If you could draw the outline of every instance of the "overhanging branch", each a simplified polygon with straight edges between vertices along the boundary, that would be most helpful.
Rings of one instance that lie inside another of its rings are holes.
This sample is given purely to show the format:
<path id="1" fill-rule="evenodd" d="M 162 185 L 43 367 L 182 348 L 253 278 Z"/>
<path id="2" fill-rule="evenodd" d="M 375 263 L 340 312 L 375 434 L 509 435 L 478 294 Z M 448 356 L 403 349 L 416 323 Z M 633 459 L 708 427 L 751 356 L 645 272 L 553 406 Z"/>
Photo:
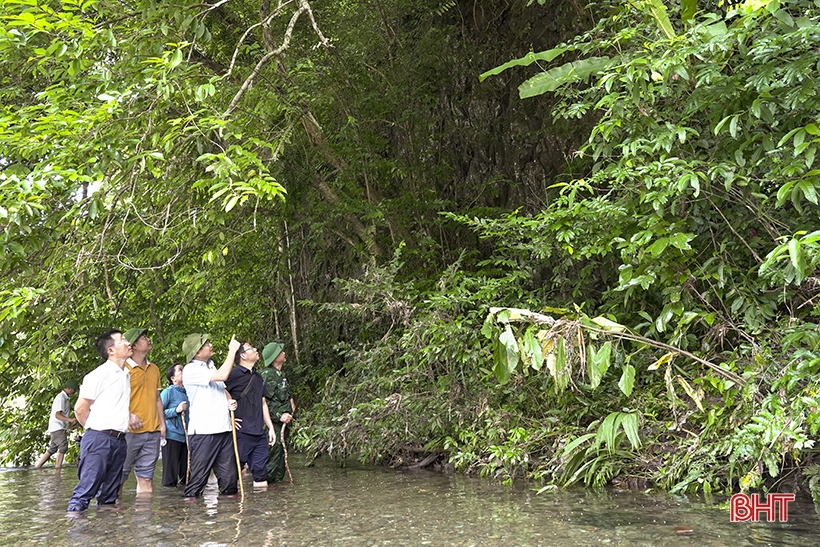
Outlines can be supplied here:
<path id="1" fill-rule="evenodd" d="M 283 51 L 289 46 L 295 25 L 299 18 L 303 13 L 307 13 L 315 32 L 317 33 L 321 41 L 320 45 L 329 46 L 328 42 L 319 29 L 313 16 L 311 8 L 306 0 L 299 0 L 299 7 L 291 18 L 286 29 L 282 43 L 279 47 L 269 52 L 261 58 L 234 97 L 229 106 L 222 116 L 227 117 L 234 111 L 242 97 L 252 85 L 254 80 L 258 75 L 262 69 L 272 58 L 280 56 Z M 277 11 L 265 20 L 269 21 Z"/>

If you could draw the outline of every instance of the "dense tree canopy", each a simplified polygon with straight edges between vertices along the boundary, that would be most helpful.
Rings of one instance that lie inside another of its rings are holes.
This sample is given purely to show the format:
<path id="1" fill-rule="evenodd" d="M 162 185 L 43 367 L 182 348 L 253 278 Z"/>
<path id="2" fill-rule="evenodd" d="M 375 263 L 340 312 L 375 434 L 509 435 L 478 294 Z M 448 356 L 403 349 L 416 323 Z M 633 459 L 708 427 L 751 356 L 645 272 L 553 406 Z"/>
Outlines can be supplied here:
<path id="1" fill-rule="evenodd" d="M 219 347 L 233 334 L 259 342 L 285 340 L 302 411 L 294 440 L 306 451 L 401 465 L 440 462 L 509 480 L 523 475 L 561 483 L 606 484 L 613 480 L 706 492 L 769 485 L 795 470 L 812 481 L 820 475 L 812 464 L 812 436 L 817 433 L 818 306 L 818 89 L 820 10 L 810 1 L 749 0 L 730 8 L 710 2 L 612 2 L 391 0 L 372 3 L 232 0 L 202 2 L 4 0 L 0 5 L 0 219 L 0 289 L 1 454 L 7 463 L 27 463 L 41 448 L 46 411 L 62 380 L 81 377 L 98 363 L 90 341 L 107 327 L 148 326 L 162 367 L 182 360 L 181 341 L 188 332 L 209 331 Z"/>

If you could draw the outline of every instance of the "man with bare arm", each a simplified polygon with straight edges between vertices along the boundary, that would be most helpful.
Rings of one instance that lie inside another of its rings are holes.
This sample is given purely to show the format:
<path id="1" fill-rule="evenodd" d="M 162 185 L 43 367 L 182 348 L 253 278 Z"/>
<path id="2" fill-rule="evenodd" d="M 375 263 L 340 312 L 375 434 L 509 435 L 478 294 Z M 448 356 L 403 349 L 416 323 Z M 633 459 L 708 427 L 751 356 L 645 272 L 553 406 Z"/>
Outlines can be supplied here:
<path id="1" fill-rule="evenodd" d="M 127 455 L 122 472 L 120 492 L 133 467 L 137 481 L 136 494 L 148 494 L 153 492 L 153 477 L 162 439 L 166 438 L 166 428 L 163 404 L 161 398 L 161 372 L 157 366 L 148 360 L 148 354 L 153 347 L 145 328 L 131 328 L 122 335 L 128 340 L 133 351 L 132 355 L 126 362 L 126 369 L 129 373 L 131 389 L 130 404 L 130 412 L 138 416 L 143 423 L 139 429 L 130 428 L 126 436 L 127 446 Z"/>
<path id="2" fill-rule="evenodd" d="M 79 384 L 74 380 L 68 380 L 63 385 L 63 389 L 54 399 L 49 417 L 49 426 L 50 444 L 47 450 L 35 464 L 35 469 L 40 469 L 49 460 L 52 455 L 56 453 L 56 469 L 61 469 L 68 446 L 68 439 L 67 434 L 69 425 L 75 423 L 76 419 L 70 417 L 70 398 L 79 388 Z"/>
<path id="3" fill-rule="evenodd" d="M 238 489 L 238 473 L 232 438 L 230 411 L 236 409 L 236 403 L 224 387 L 233 367 L 235 355 L 241 345 L 232 337 L 224 364 L 218 370 L 210 359 L 215 354 L 207 335 L 195 333 L 186 337 L 183 343 L 183 352 L 189 362 L 183 369 L 183 385 L 189 398 L 189 410 L 188 439 L 190 455 L 190 477 L 184 492 L 184 500 L 193 501 L 201 495 L 207 483 L 209 475 L 212 469 L 217 477 L 220 495 L 235 496 Z"/>
<path id="4" fill-rule="evenodd" d="M 126 455 L 126 433 L 129 428 L 138 428 L 141 424 L 139 418 L 129 412 L 130 388 L 130 379 L 124 363 L 132 354 L 131 346 L 119 330 L 113 329 L 99 336 L 95 344 L 99 354 L 106 361 L 84 377 L 75 408 L 76 420 L 87 429 L 81 443 L 78 471 L 79 481 L 68 503 L 68 517 L 78 517 L 86 510 L 92 498 L 97 497 L 98 507 L 113 506 L 117 499 L 122 468 Z"/>

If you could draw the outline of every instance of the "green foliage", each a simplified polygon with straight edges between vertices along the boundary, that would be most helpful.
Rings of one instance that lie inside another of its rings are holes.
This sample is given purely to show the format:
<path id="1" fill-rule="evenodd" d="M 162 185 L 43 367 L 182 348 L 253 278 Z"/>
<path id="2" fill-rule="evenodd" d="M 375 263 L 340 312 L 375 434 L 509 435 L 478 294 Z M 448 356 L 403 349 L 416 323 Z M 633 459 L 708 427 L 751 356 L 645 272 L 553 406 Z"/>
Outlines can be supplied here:
<path id="1" fill-rule="evenodd" d="M 817 410 L 813 402 L 816 343 L 809 318 L 816 313 L 815 248 L 814 138 L 820 109 L 808 75 L 817 61 L 813 52 L 820 16 L 813 5 L 797 2 L 746 3 L 722 13 L 696 12 L 697 4 L 683 1 L 679 15 L 659 2 L 595 4 L 604 15 L 594 28 L 565 43 L 509 61 L 481 74 L 482 81 L 502 72 L 538 64 L 540 72 L 520 86 L 521 97 L 550 98 L 555 120 L 591 124 L 571 166 L 572 174 L 548 187 L 544 204 L 531 210 L 485 214 L 451 212 L 445 217 L 471 230 L 490 251 L 476 271 L 498 280 L 496 295 L 472 297 L 476 309 L 490 309 L 480 326 L 489 353 L 475 367 L 498 384 L 495 388 L 464 385 L 487 403 L 486 409 L 417 440 L 416 446 L 445 450 L 456 470 L 481 472 L 506 480 L 525 475 L 565 485 L 577 481 L 599 486 L 619 477 L 636 477 L 674 491 L 731 491 L 769 485 L 808 454 Z M 370 375 L 390 347 L 398 347 L 394 332 L 367 349 L 371 360 L 352 359 L 349 373 L 384 399 Z M 450 290 L 418 285 L 412 308 L 421 321 Z M 402 397 L 432 390 L 456 408 L 466 408 L 454 394 L 436 390 L 430 377 L 423 388 L 402 384 Z M 359 450 L 391 431 L 360 420 Z M 476 341 L 452 339 L 446 347 L 422 338 L 426 353 Z M 377 451 L 382 462 L 403 453 L 397 440 L 391 449 Z M 477 276 L 464 263 L 464 279 Z M 327 425 L 323 435 L 339 431 Z M 381 289 L 392 295 L 391 282 Z"/>
<path id="2" fill-rule="evenodd" d="M 633 413 L 612 412 L 599 423 L 594 421 L 589 428 L 597 427 L 597 432 L 584 434 L 566 444 L 563 451 L 562 458 L 564 465 L 559 481 L 563 484 L 570 485 L 582 479 L 584 483 L 598 487 L 604 486 L 625 468 L 625 461 L 635 457 L 633 452 L 620 448 L 624 440 L 628 440 L 632 450 L 637 450 L 641 445 L 638 433 L 638 415 Z"/>
<path id="3" fill-rule="evenodd" d="M 817 269 L 820 236 L 820 232 L 816 231 L 808 234 L 804 231 L 800 231 L 792 238 L 785 236 L 781 237 L 785 242 L 777 246 L 767 255 L 766 259 L 760 266 L 759 271 L 762 277 L 770 279 L 772 284 L 785 285 L 799 285 Z M 777 263 L 786 261 L 786 265 L 782 266 Z"/>
<path id="4" fill-rule="evenodd" d="M 232 333 L 255 341 L 286 341 L 300 416 L 293 443 L 310 453 L 404 466 L 430 462 L 508 482 L 524 476 L 557 484 L 653 484 L 677 492 L 727 492 L 771 486 L 796 468 L 817 491 L 811 444 L 820 427 L 818 404 L 817 165 L 820 107 L 815 81 L 820 15 L 815 4 L 799 1 L 744 2 L 721 11 L 710 3 L 595 2 L 582 11 L 576 3 L 487 3 L 478 10 L 459 2 L 404 0 L 373 7 L 356 3 L 282 4 L 231 2 L 212 8 L 195 1 L 169 4 L 23 0 L 0 5 L 0 228 L 0 345 L 2 460 L 26 464 L 42 450 L 45 411 L 63 379 L 79 378 L 97 363 L 89 342 L 109 325 L 150 327 L 159 365 L 180 361 L 180 341 L 192 330 L 212 332 L 219 353 Z"/>
<path id="5" fill-rule="evenodd" d="M 90 345 L 96 335 L 113 325 L 124 329 L 136 325 L 148 326 L 157 349 L 152 357 L 163 367 L 182 359 L 178 347 L 188 331 L 208 328 L 219 342 L 240 325 L 249 336 L 275 336 L 267 324 L 247 324 L 251 314 L 241 308 L 222 309 L 223 293 L 239 280 L 268 289 L 277 279 L 246 275 L 269 254 L 268 243 L 242 241 L 258 229 L 259 210 L 284 197 L 286 190 L 271 173 L 294 122 L 281 94 L 270 94 L 266 111 L 279 128 L 251 129 L 245 117 L 225 115 L 229 107 L 245 108 L 252 98 L 240 79 L 222 79 L 228 63 L 243 67 L 258 61 L 249 55 L 232 56 L 238 35 L 228 22 L 208 17 L 201 4 L 185 2 L 166 7 L 143 1 L 129 6 L 84 0 L 45 3 L 25 0 L 0 5 L 0 103 L 0 273 L 4 288 L 0 297 L 0 364 L 3 399 L 18 402 L 0 408 L 0 418 L 5 424 L 0 461 L 24 464 L 41 453 L 47 409 L 63 380 L 80 379 L 99 362 Z M 258 17 L 259 9 L 241 6 L 231 13 L 242 20 L 246 9 Z M 251 250 L 245 257 L 234 254 L 242 248 Z M 281 221 L 265 232 L 278 232 Z M 272 266 L 285 271 L 284 261 Z M 273 22 L 269 32 L 281 32 Z M 251 38 L 261 43 L 261 31 Z M 275 73 L 275 66 L 260 74 Z"/>
<path id="6" fill-rule="evenodd" d="M 689 445 L 684 454 L 675 447 L 649 468 L 658 483 L 679 491 L 725 489 L 771 484 L 787 461 L 797 462 L 812 444 L 805 430 L 813 399 L 798 394 L 814 385 L 811 340 L 795 333 L 781 338 L 781 326 L 797 324 L 797 332 L 810 332 L 809 316 L 816 312 L 815 252 L 817 218 L 813 185 L 814 139 L 820 109 L 806 75 L 817 61 L 812 52 L 820 18 L 813 5 L 797 2 L 747 3 L 725 13 L 706 13 L 695 22 L 693 2 L 684 3 L 681 18 L 688 25 L 677 33 L 660 2 L 613 4 L 613 14 L 573 41 L 502 64 L 480 76 L 484 79 L 508 69 L 544 62 L 543 72 L 522 84 L 522 98 L 556 92 L 555 118 L 595 119 L 574 167 L 585 174 L 554 186 L 556 193 L 545 207 L 530 215 L 515 213 L 488 218 L 454 214 L 449 216 L 494 245 L 495 256 L 488 262 L 526 273 L 546 268 L 549 285 L 527 294 L 551 306 L 575 307 L 554 317 L 518 308 L 491 308 L 481 332 L 492 344 L 493 374 L 501 388 L 514 390 L 542 378 L 542 390 L 529 401 L 584 394 L 585 403 L 562 407 L 565 416 L 577 412 L 608 433 L 589 449 L 590 433 L 571 436 L 568 471 L 555 481 L 600 484 L 636 465 L 633 451 L 647 451 L 646 462 L 659 444 Z M 616 409 L 587 408 L 597 392 L 617 393 L 621 403 L 645 409 L 647 442 L 627 453 L 617 446 Z M 456 462 L 482 460 L 472 436 L 451 437 Z M 522 462 L 515 447 L 494 443 L 492 462 Z M 672 407 L 635 403 L 663 391 Z M 548 64 L 567 52 L 580 56 L 552 69 Z M 800 403 L 782 406 L 783 393 Z M 643 367 L 663 374 L 644 375 Z M 550 477 L 543 469 L 534 476 Z"/>

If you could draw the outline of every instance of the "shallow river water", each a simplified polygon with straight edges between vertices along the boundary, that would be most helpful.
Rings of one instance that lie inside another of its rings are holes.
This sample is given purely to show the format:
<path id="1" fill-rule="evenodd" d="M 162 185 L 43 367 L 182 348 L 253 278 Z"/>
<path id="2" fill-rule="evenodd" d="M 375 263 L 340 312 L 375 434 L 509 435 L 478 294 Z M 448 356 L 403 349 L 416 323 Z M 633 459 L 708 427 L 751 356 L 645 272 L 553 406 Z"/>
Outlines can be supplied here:
<path id="1" fill-rule="evenodd" d="M 192 503 L 182 502 L 182 490 L 158 488 L 150 499 L 136 498 L 133 474 L 125 486 L 122 501 L 126 511 L 97 511 L 93 501 L 86 519 L 65 519 L 66 503 L 76 482 L 76 468 L 33 470 L 3 470 L 0 474 L 0 540 L 2 547 L 29 545 L 68 546 L 277 546 L 501 546 L 510 547 L 543 546 L 579 547 L 586 546 L 696 546 L 719 547 L 761 545 L 794 546 L 820 546 L 820 521 L 811 502 L 799 501 L 790 503 L 787 523 L 730 523 L 728 508 L 661 494 L 649 495 L 624 491 L 556 491 L 536 495 L 531 485 L 505 486 L 475 478 L 424 472 L 402 472 L 353 466 L 342 468 L 321 459 L 312 467 L 299 466 L 299 456 L 291 458 L 295 484 L 285 484 L 264 492 L 246 491 L 245 500 L 216 498 L 216 483 L 210 483 L 202 500 Z M 154 482 L 159 486 L 159 470 Z"/>

